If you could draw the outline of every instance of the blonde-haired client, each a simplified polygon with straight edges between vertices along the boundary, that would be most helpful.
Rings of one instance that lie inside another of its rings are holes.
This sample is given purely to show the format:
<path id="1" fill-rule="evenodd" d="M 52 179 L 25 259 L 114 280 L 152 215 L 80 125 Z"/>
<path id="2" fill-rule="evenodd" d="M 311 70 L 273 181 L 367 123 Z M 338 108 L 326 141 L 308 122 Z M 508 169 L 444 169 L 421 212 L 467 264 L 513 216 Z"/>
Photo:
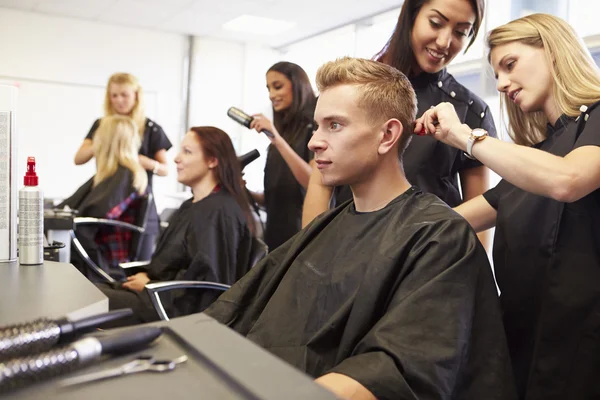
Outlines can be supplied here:
<path id="1" fill-rule="evenodd" d="M 133 134 L 137 136 L 140 142 L 138 149 L 138 159 L 147 176 L 148 188 L 149 193 L 152 193 L 153 175 L 164 176 L 168 175 L 167 152 L 172 146 L 162 127 L 154 121 L 146 117 L 145 111 L 144 92 L 137 78 L 130 73 L 115 73 L 110 76 L 106 88 L 104 99 L 104 117 L 113 116 L 128 116 L 135 122 L 137 128 Z M 152 254 L 155 241 L 159 231 L 159 220 L 155 202 L 150 202 L 149 207 L 148 220 L 146 224 L 146 231 L 141 240 L 140 259 L 147 260 Z M 93 143 L 96 131 L 99 127 L 101 119 L 97 119 L 94 123 L 77 152 L 74 159 L 76 165 L 81 165 L 86 163 L 96 155 Z"/>
<path id="2" fill-rule="evenodd" d="M 96 174 L 60 205 L 78 210 L 78 216 L 114 219 L 132 223 L 139 223 L 136 219 L 141 202 L 148 189 L 148 177 L 138 158 L 140 143 L 137 124 L 130 117 L 121 115 L 112 115 L 100 119 L 92 144 L 96 159 Z M 118 267 L 119 263 L 129 261 L 131 238 L 131 232 L 115 227 L 100 227 L 93 225 L 79 225 L 75 234 L 88 254 L 96 264 L 115 279 L 122 279 L 124 275 L 122 269 Z M 86 268 L 84 262 L 72 248 L 71 262 L 93 281 L 100 278 Z"/>

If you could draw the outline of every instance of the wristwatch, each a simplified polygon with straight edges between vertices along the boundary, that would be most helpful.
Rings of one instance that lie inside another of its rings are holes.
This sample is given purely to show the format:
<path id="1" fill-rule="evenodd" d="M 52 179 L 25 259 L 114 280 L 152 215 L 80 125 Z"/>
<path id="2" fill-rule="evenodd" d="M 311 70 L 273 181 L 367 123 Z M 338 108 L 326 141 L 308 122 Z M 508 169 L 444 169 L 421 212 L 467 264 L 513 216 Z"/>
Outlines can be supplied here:
<path id="1" fill-rule="evenodd" d="M 471 131 L 471 134 L 467 142 L 466 151 L 465 155 L 469 158 L 473 160 L 477 159 L 473 156 L 472 151 L 473 146 L 476 142 L 481 141 L 484 139 L 488 136 L 488 132 L 485 130 L 480 128 L 476 128 Z"/>

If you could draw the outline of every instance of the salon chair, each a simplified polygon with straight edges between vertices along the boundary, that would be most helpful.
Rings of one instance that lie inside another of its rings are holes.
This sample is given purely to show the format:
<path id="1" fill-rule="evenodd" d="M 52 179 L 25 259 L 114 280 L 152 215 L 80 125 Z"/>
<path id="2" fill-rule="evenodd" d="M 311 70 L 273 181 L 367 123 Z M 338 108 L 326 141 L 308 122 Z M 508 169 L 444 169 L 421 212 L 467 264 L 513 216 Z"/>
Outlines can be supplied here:
<path id="1" fill-rule="evenodd" d="M 118 281 L 95 262 L 90 256 L 77 236 L 77 227 L 91 226 L 101 228 L 109 228 L 122 229 L 132 233 L 128 243 L 126 243 L 128 250 L 128 260 L 135 262 L 139 260 L 141 248 L 140 243 L 145 232 L 147 223 L 150 213 L 150 205 L 153 200 L 152 194 L 148 193 L 143 196 L 135 200 L 130 207 L 135 207 L 135 213 L 134 224 L 118 220 L 114 220 L 101 218 L 83 217 L 78 217 L 74 218 L 74 229 L 70 231 L 72 246 L 83 262 L 86 272 L 91 271 L 93 275 L 103 281 L 114 283 Z M 102 257 L 102 248 L 99 246 L 98 257 Z M 125 271 L 122 275 L 125 276 Z"/>
<path id="2" fill-rule="evenodd" d="M 170 320 L 161 301 L 160 294 L 179 289 L 194 290 L 211 290 L 226 291 L 232 286 L 216 282 L 198 281 L 182 281 L 176 281 L 154 282 L 146 284 L 145 288 L 147 290 L 153 305 L 157 313 L 161 320 Z M 261 259 L 267 255 L 268 251 L 267 245 L 260 239 L 253 237 L 250 253 L 249 265 L 249 269 L 255 266 Z M 125 269 L 128 276 L 140 272 L 144 271 L 144 267 L 148 265 L 148 261 L 123 263 L 120 266 Z"/>

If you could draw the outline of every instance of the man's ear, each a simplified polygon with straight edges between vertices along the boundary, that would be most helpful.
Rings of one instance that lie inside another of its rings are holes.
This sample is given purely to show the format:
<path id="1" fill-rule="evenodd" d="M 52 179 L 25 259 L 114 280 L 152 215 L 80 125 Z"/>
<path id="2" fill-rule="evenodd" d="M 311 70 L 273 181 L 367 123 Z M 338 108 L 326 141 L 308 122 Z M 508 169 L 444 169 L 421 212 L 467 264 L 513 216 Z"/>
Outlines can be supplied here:
<path id="1" fill-rule="evenodd" d="M 381 156 L 382 155 L 386 154 L 393 150 L 395 155 L 397 152 L 397 145 L 402 134 L 409 133 L 404 131 L 402 124 L 398 119 L 390 119 L 381 126 L 382 132 L 381 140 L 379 145 L 378 152 Z"/>

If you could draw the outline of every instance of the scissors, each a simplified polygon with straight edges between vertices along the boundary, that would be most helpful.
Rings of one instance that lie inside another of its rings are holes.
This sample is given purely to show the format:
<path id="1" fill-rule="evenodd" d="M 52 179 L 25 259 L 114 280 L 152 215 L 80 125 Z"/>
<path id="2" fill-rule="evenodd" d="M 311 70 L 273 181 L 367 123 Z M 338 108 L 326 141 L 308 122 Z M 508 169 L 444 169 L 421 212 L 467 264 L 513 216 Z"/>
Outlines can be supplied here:
<path id="1" fill-rule="evenodd" d="M 174 370 L 178 364 L 185 363 L 188 358 L 186 354 L 171 360 L 155 360 L 154 357 L 142 355 L 132 361 L 117 367 L 91 373 L 81 375 L 61 381 L 59 385 L 64 387 L 116 377 L 142 372 L 156 372 L 160 373 L 167 372 Z"/>
<path id="2" fill-rule="evenodd" d="M 427 131 L 424 124 L 419 132 L 412 132 L 416 135 L 421 136 L 427 136 Z M 436 120 L 434 120 L 433 123 L 433 125 L 437 127 L 439 124 L 440 123 Z M 413 130 L 416 126 L 416 121 L 413 125 Z"/>

